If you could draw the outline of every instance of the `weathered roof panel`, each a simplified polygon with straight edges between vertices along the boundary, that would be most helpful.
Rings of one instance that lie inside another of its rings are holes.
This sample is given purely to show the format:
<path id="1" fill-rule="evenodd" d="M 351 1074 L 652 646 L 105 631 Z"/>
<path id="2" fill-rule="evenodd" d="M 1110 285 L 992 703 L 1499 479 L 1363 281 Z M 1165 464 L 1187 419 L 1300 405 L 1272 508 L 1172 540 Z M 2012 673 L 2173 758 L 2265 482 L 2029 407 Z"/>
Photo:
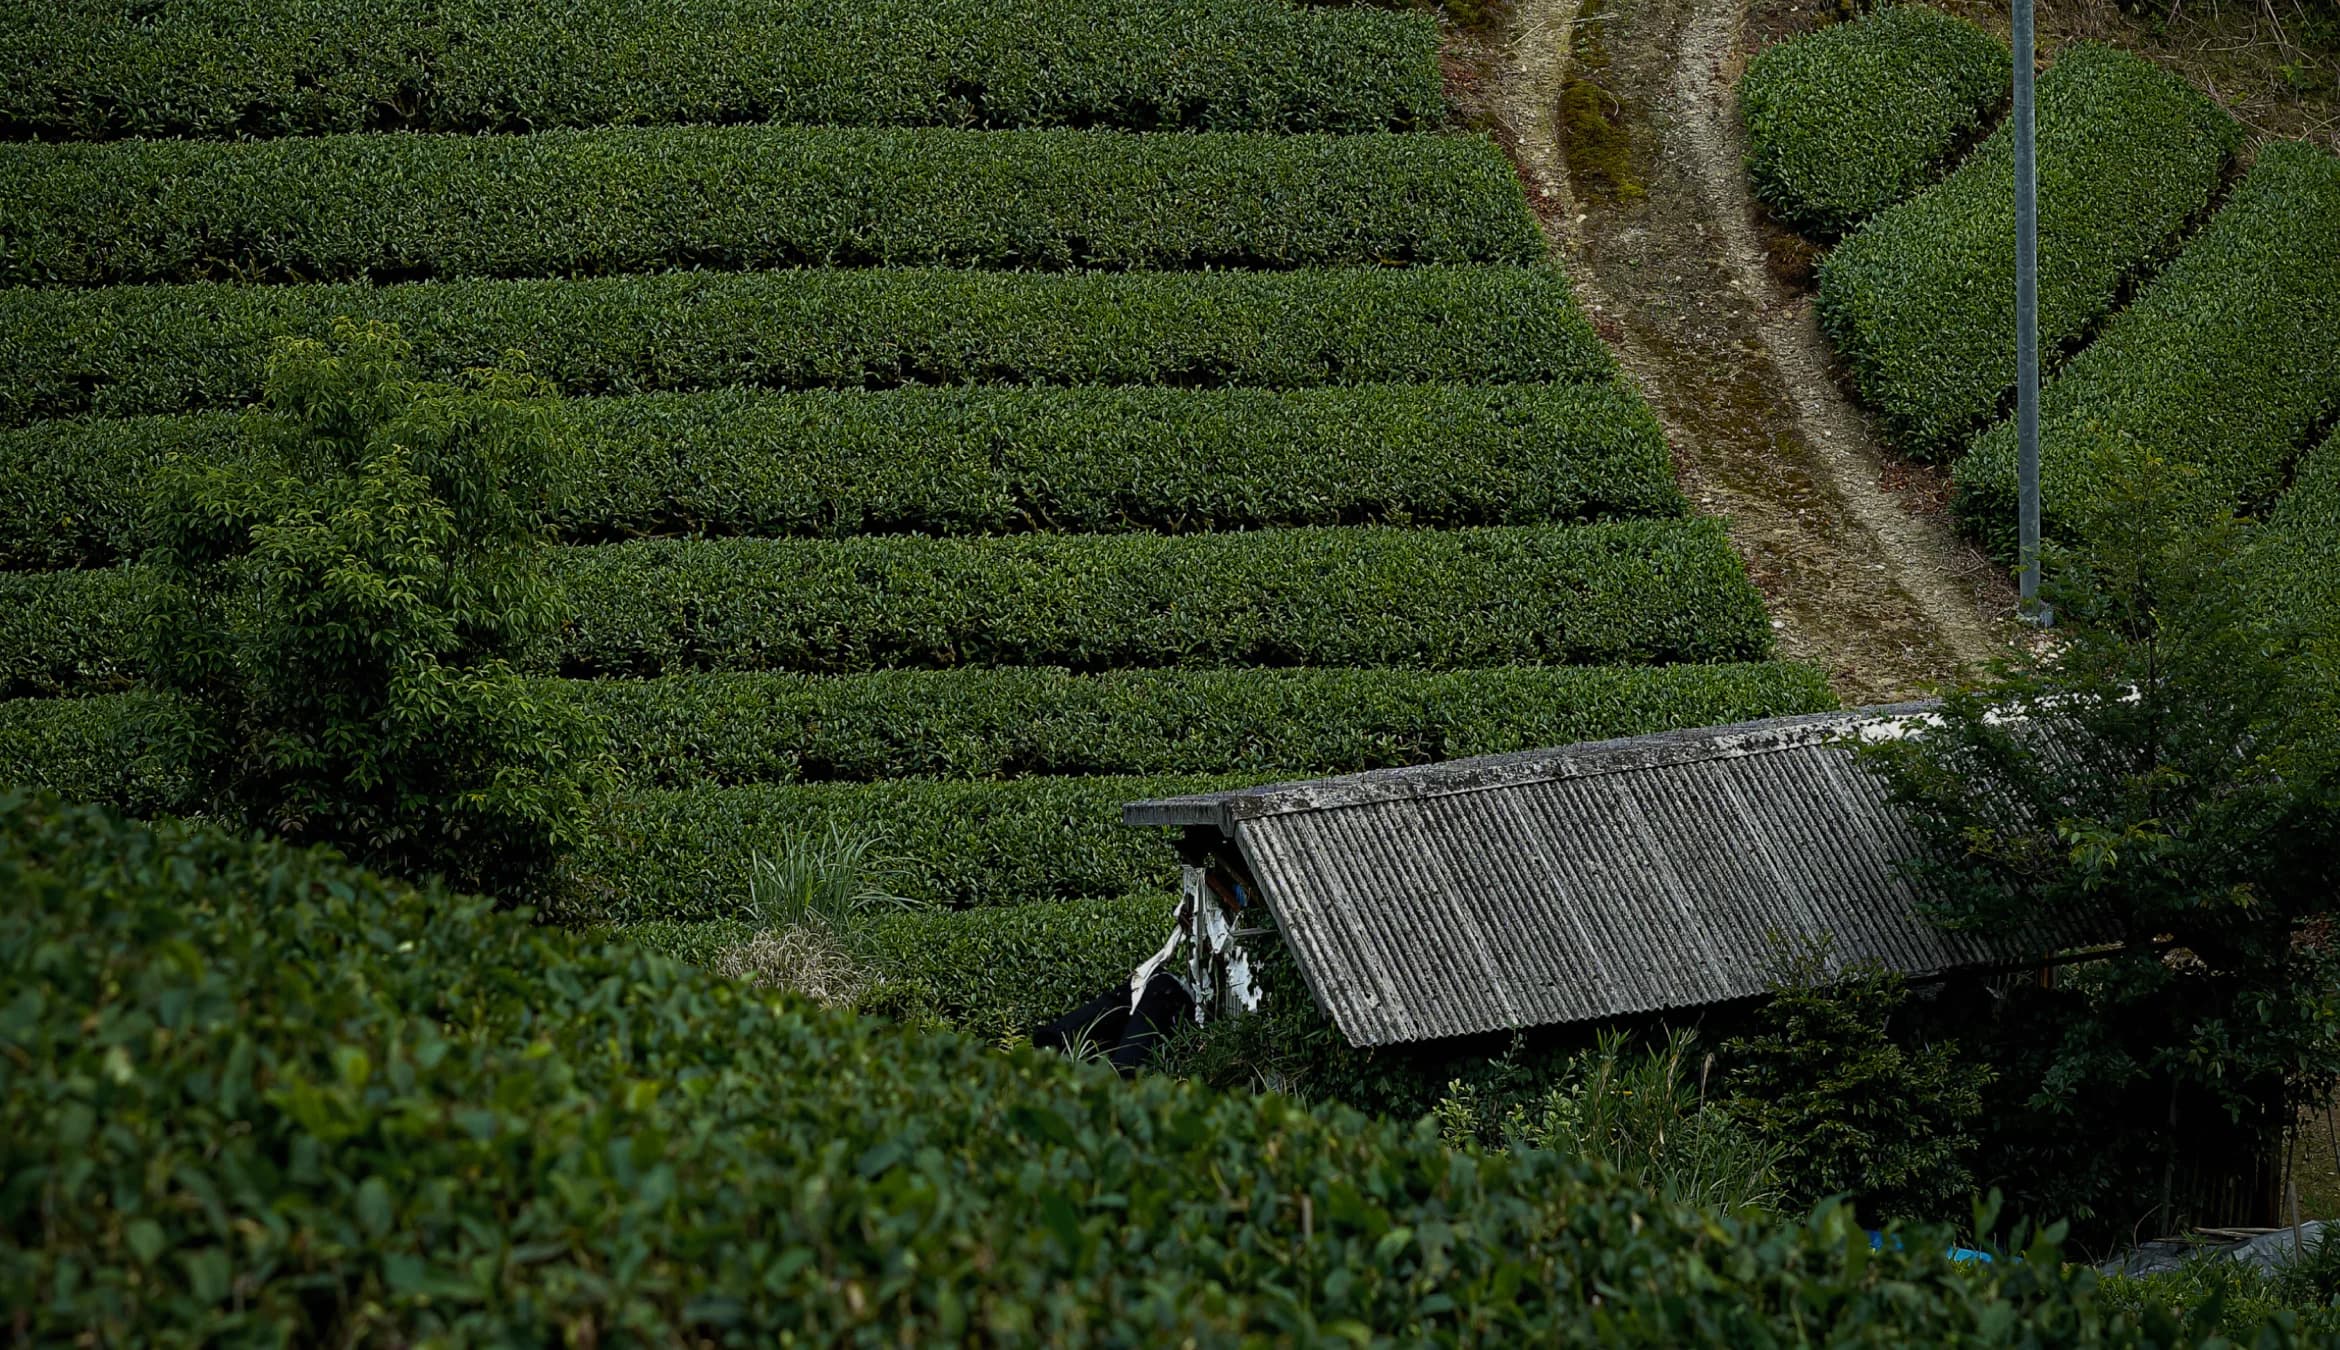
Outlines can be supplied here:
<path id="1" fill-rule="evenodd" d="M 1236 843 L 1321 1003 L 1353 1043 L 1379 1045 L 1713 1003 L 1761 993 L 1774 972 L 1779 940 L 1828 934 L 1838 963 L 1873 960 L 1918 976 L 2036 956 L 2036 943 L 1942 932 L 1920 917 L 1917 896 L 1895 866 L 1917 846 L 1874 777 L 1855 763 L 1846 739 L 1896 735 L 1931 706 L 1911 704 L 1707 729 L 1146 803 L 1126 808 L 1129 823 L 1215 826 Z"/>

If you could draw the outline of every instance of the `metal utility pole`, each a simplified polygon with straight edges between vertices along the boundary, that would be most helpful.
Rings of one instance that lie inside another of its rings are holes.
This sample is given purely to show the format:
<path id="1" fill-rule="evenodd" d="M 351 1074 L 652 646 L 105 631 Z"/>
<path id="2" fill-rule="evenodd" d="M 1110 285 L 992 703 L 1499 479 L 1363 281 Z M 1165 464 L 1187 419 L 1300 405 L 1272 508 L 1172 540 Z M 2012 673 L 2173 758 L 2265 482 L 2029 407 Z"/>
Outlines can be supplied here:
<path id="1" fill-rule="evenodd" d="M 2038 599 L 2040 572 L 2040 507 L 2038 417 L 2039 375 L 2037 319 L 2037 231 L 2033 0 L 2013 0 L 2013 86 L 2016 243 L 2017 373 L 2019 457 L 2020 598 L 2022 618 L 2044 626 L 2049 618 Z"/>

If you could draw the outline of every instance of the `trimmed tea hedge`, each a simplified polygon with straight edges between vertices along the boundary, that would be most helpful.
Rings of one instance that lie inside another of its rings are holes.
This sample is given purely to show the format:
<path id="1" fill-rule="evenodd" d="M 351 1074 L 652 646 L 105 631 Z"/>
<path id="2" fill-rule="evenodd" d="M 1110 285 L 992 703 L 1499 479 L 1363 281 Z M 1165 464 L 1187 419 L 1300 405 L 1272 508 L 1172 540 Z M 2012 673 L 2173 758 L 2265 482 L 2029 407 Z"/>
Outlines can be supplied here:
<path id="1" fill-rule="evenodd" d="M 2273 515 L 2273 527 L 2287 532 L 2328 541 L 2336 554 L 2340 554 L 2340 429 L 2336 429 L 2328 440 L 2302 458 L 2295 482 L 2279 501 Z"/>
<path id="2" fill-rule="evenodd" d="M 910 531 L 938 534 L 1140 530 L 1193 531 L 1291 525 L 1544 523 L 1685 512 L 1660 426 L 1631 388 L 1609 382 L 1577 386 L 1382 386 L 1294 391 L 1121 389 L 921 389 L 770 394 L 741 391 L 579 401 L 567 406 L 581 450 L 559 524 L 565 537 L 586 542 L 647 534 L 841 535 Z M 246 454 L 263 430 L 230 413 L 115 422 L 66 420 L 0 433 L 0 567 L 101 565 L 138 552 L 147 473 L 169 453 L 205 460 Z"/>
<path id="3" fill-rule="evenodd" d="M 1513 668 L 1446 672 L 1403 670 L 1133 670 L 1078 676 L 1059 670 L 1018 668 L 884 672 L 845 677 L 715 673 L 646 681 L 597 681 L 566 686 L 606 721 L 615 754 L 633 782 L 658 785 L 883 779 L 892 777 L 999 778 L 1047 774 L 1235 773 L 1265 777 L 1340 773 L 1829 709 L 1836 706 L 1823 675 L 1812 666 L 1768 663 L 1718 666 Z"/>
<path id="4" fill-rule="evenodd" d="M 1584 381 L 1610 378 L 1615 363 L 1576 305 L 1565 277 L 1552 268 L 1493 267 L 1260 272 L 1045 274 L 902 270 L 679 273 L 569 281 L 485 281 L 394 285 L 245 286 L 212 284 L 74 289 L 0 288 L 0 422 L 238 407 L 257 398 L 271 343 L 281 335 L 324 336 L 337 316 L 392 322 L 413 345 L 417 371 L 442 378 L 524 349 L 534 369 L 569 394 L 623 394 L 746 386 L 777 388 L 982 383 L 1293 387 L 1381 382 Z"/>
<path id="5" fill-rule="evenodd" d="M 0 700 L 0 784 L 45 788 L 71 800 L 101 803 L 140 816 L 182 812 L 193 807 L 194 782 L 184 763 L 158 754 L 149 728 L 169 717 L 175 705 L 143 692 L 77 698 L 33 698 Z"/>
<path id="6" fill-rule="evenodd" d="M 1443 120 L 1435 21 L 1425 15 L 1311 10 L 1270 0 L 771 0 L 697 0 L 686 7 L 631 0 L 375 3 L 370 0 L 174 0 L 133 10 L 98 0 L 10 6 L 0 25 L 0 134 L 52 139 L 127 136 L 249 136 L 394 130 L 515 131 L 614 124 L 768 122 L 815 125 L 1094 126 L 1251 131 L 1358 131 L 1431 127 Z"/>
<path id="7" fill-rule="evenodd" d="M 1712 666 L 1509 668 L 1447 672 L 1404 670 L 1134 670 L 1083 676 L 1045 667 L 882 672 L 853 676 L 718 673 L 642 681 L 549 682 L 546 692 L 578 699 L 603 720 L 620 770 L 635 785 L 664 787 L 927 778 L 982 779 L 1048 775 L 1129 775 L 1232 772 L 1263 777 L 1333 774 L 1830 709 L 1837 706 L 1821 671 L 1795 663 Z M 145 814 L 185 808 L 186 774 L 152 759 L 144 729 L 167 708 L 144 694 L 0 701 L 0 781 L 33 784 Z"/>
<path id="8" fill-rule="evenodd" d="M 145 594 L 137 575 L 126 569 L 33 573 L 0 571 L 0 698 L 94 692 L 124 688 L 135 682 L 144 668 L 141 626 L 146 610 Z"/>
<path id="9" fill-rule="evenodd" d="M 20 1340 L 167 1343 L 863 1342 L 1108 1344 L 1366 1341 L 1662 1345 L 2135 1343 L 2141 1329 L 2099 1309 L 2093 1274 L 2045 1243 L 1989 1267 L 1952 1267 L 1929 1230 L 1876 1251 L 1842 1208 L 1784 1226 L 1669 1207 L 1583 1163 L 1536 1151 L 1450 1153 L 1430 1130 L 1268 1095 L 1225 1096 L 1159 1076 L 1131 1081 L 1028 1050 L 1001 1053 L 970 1037 L 918 1035 L 752 992 L 621 945 L 591 946 L 468 899 L 388 885 L 331 859 L 207 833 L 158 833 L 92 813 L 0 796 L 0 1096 L 0 1291 Z M 2218 1325 L 2157 1326 L 2158 1343 L 2197 1343 Z M 2275 1347 L 2304 1335 L 2233 1325 L 2236 1340 Z"/>
<path id="10" fill-rule="evenodd" d="M 571 676 L 646 675 L 722 669 L 852 673 L 900 667 L 1057 665 L 1086 670 L 1139 666 L 1401 666 L 1457 669 L 1510 664 L 1612 664 L 1743 661 L 1767 655 L 1771 635 L 1760 598 L 1717 521 L 1701 520 L 1433 531 L 1361 527 L 1196 535 L 1030 535 L 966 541 L 909 536 L 819 540 L 670 540 L 552 550 L 548 557 L 574 609 L 566 633 L 537 659 Z M 134 569 L 0 574 L 0 696 L 100 691 L 132 682 L 144 593 Z"/>
<path id="11" fill-rule="evenodd" d="M 926 912 L 884 916 L 867 924 L 852 940 L 855 953 L 880 983 L 861 998 L 861 1006 L 899 1016 L 938 1018 L 953 1025 L 994 1035 L 1023 1030 L 1071 1011 L 1101 993 L 1126 984 L 1133 971 L 1159 948 L 1172 929 L 1176 895 L 1166 893 L 1115 899 L 1064 902 L 955 913 Z"/>
<path id="12" fill-rule="evenodd" d="M 1179 862 L 1161 831 L 1125 827 L 1119 813 L 1128 801 L 1244 786 L 1259 780 L 1221 777 L 1040 777 L 1001 782 L 888 781 L 868 784 L 773 785 L 627 793 L 602 802 L 588 843 L 564 862 L 549 903 L 558 917 L 569 923 L 625 923 L 649 920 L 692 921 L 738 917 L 747 904 L 754 857 L 773 857 L 791 837 L 825 838 L 832 825 L 881 836 L 879 852 L 900 859 L 889 889 L 920 905 L 960 908 L 1170 891 L 1178 886 Z"/>
<path id="13" fill-rule="evenodd" d="M 2008 47 L 1980 29 L 1923 5 L 1905 3 L 1774 45 L 1754 58 L 1738 88 L 1739 107 L 1752 147 L 1747 169 L 1754 193 L 1789 226 L 1823 237 L 1837 236 L 1930 183 L 1944 160 L 2006 100 L 2012 76 Z"/>
<path id="14" fill-rule="evenodd" d="M 2103 455 L 2134 447 L 2202 468 L 2248 512 L 2263 512 L 2282 489 L 2290 466 L 2322 419 L 2340 408 L 2340 157 L 2304 142 L 2271 142 L 2216 216 L 2177 258 L 2043 393 L 2041 443 L 2043 527 L 2054 533 L 2102 493 Z M 1956 469 L 1957 507 L 1969 526 L 2005 557 L 2015 553 L 2016 436 L 2010 421 L 1983 435 Z"/>
<path id="15" fill-rule="evenodd" d="M 2340 612 L 2340 429 L 2335 429 L 2331 436 L 2301 459 L 2295 482 L 2277 504 L 2270 523 L 2293 570 L 2277 577 L 2268 588 L 2278 605 L 2306 607 L 2301 611 L 2323 618 Z"/>
<path id="16" fill-rule="evenodd" d="M 1942 184 L 1876 217 L 1828 254 L 1818 273 L 1821 323 L 1850 365 L 1859 391 L 1900 449 L 1919 458 L 1944 461 L 1961 451 L 1969 434 L 1998 414 L 2015 378 L 2012 141 L 2004 125 Z M 2112 307 L 2124 284 L 2149 272 L 2173 248 L 2183 227 L 2207 207 L 2241 135 L 2237 124 L 2205 96 L 2139 57 L 2084 44 L 2066 51 L 2039 83 L 2040 339 L 2043 358 L 2050 365 Z"/>
<path id="17" fill-rule="evenodd" d="M 257 142 L 142 141 L 8 145 L 0 155 L 0 283 L 26 285 L 222 279 L 284 281 L 600 275 L 682 268 L 945 266 L 1034 269 L 1219 267 L 1286 268 L 1345 264 L 1535 262 L 1545 247 L 1511 164 L 1486 136 L 1155 134 L 663 127 L 500 136 L 361 135 Z"/>
<path id="18" fill-rule="evenodd" d="M 1628 521 L 1575 527 L 1423 531 L 1379 528 L 1315 529 L 1189 536 L 1020 536 L 966 541 L 899 537 L 811 540 L 652 541 L 555 551 L 552 558 L 575 611 L 558 653 L 563 675 L 645 675 L 711 669 L 835 672 L 970 665 L 1058 665 L 1087 670 L 1134 666 L 1392 665 L 1455 668 L 1508 664 L 1592 664 L 1730 661 L 1764 656 L 1771 635 L 1760 598 L 1717 521 Z"/>
<path id="19" fill-rule="evenodd" d="M 848 950 L 870 983 L 856 1007 L 918 1026 L 938 1021 L 993 1037 L 1024 1030 L 1066 1012 L 1122 982 L 1159 947 L 1170 932 L 1176 895 L 1152 894 L 1112 899 L 1064 901 L 963 911 L 916 911 L 866 916 L 849 931 Z M 595 927 L 587 935 L 622 942 L 712 970 L 726 951 L 752 939 L 759 928 L 742 918 L 694 922 L 656 921 Z"/>

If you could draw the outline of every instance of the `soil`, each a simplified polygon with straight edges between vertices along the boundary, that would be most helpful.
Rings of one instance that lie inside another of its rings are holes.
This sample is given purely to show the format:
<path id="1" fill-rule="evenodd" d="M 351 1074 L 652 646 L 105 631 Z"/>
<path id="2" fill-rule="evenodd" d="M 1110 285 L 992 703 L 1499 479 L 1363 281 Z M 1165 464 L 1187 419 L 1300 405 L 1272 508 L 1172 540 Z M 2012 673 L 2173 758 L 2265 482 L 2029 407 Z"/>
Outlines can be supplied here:
<path id="1" fill-rule="evenodd" d="M 1586 308 L 1665 425 L 1684 487 L 1700 512 L 1722 516 L 1769 606 L 1782 655 L 1824 667 L 1841 698 L 1858 704 L 1926 695 L 1978 675 L 2016 640 L 2013 591 L 1997 567 L 1953 532 L 1939 476 L 1882 455 L 1860 411 L 1847 401 L 1796 274 L 1809 265 L 1766 233 L 1746 187 L 1733 88 L 1743 64 L 1748 0 L 1612 0 L 1580 13 L 1579 0 L 1520 0 L 1486 32 L 1457 34 L 1450 54 L 1454 97 L 1513 152 L 1536 208 Z M 1571 78 L 1587 78 L 1570 59 L 1574 48 L 1592 48 L 1601 112 L 1624 146 L 1603 143 L 1600 174 L 1572 177 L 1564 111 Z"/>

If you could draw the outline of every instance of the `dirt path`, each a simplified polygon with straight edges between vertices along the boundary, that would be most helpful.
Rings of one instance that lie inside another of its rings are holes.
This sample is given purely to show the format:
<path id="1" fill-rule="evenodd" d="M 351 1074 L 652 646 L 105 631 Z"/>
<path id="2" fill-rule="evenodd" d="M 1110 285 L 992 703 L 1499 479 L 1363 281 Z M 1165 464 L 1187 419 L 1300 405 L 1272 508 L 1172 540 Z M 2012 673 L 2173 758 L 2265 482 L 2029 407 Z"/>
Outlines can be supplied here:
<path id="1" fill-rule="evenodd" d="M 1457 49 L 1465 107 L 1492 121 L 1514 152 L 1581 297 L 1666 426 L 1685 488 L 1701 511 L 1723 515 L 1772 611 L 1782 654 L 1824 666 L 1847 701 L 1880 701 L 1927 692 L 1976 670 L 2012 636 L 2012 594 L 1993 566 L 1957 538 L 1921 476 L 1916 490 L 1889 490 L 1887 479 L 1911 477 L 1881 456 L 1860 413 L 1841 394 L 1807 301 L 1773 277 L 1741 172 L 1743 146 L 1732 94 L 1739 67 L 1746 0 L 1617 0 L 1597 15 L 1579 19 L 1578 0 L 1521 0 L 1503 31 Z M 1573 48 L 1625 134 L 1638 197 L 1575 194 L 1561 144 L 1560 103 Z"/>

